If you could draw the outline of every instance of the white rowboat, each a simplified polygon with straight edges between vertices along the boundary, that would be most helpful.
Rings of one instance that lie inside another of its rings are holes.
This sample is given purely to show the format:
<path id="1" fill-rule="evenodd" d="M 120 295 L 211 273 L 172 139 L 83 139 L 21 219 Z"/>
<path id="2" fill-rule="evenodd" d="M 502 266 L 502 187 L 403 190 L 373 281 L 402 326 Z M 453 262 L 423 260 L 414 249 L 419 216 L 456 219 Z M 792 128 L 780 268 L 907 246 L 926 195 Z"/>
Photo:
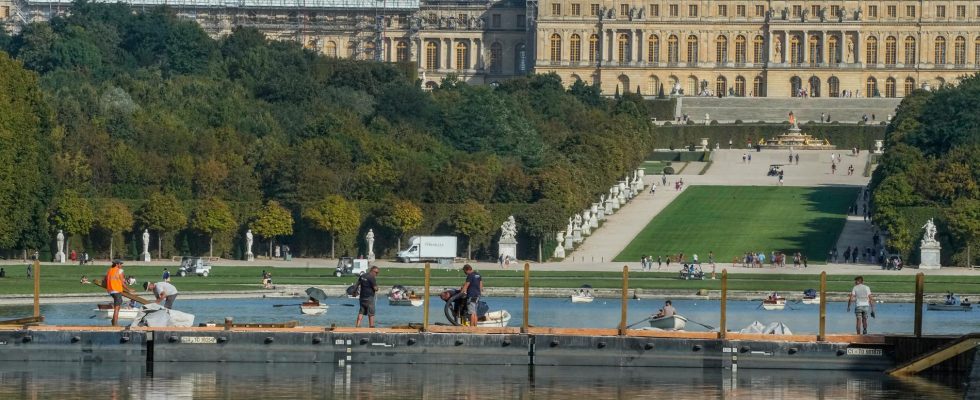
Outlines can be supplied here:
<path id="1" fill-rule="evenodd" d="M 590 295 L 572 295 L 571 298 L 572 303 L 590 303 L 594 301 L 594 297 Z"/>
<path id="2" fill-rule="evenodd" d="M 686 326 L 686 318 L 676 314 L 672 316 L 656 318 L 650 318 L 649 323 L 651 328 L 656 328 L 664 330 L 683 330 Z"/>
<path id="3" fill-rule="evenodd" d="M 933 303 L 929 303 L 927 306 L 927 310 L 934 311 L 972 311 L 972 304 L 968 304 L 964 305 L 960 304 L 953 304 L 953 305 Z"/>
<path id="4" fill-rule="evenodd" d="M 130 320 L 135 319 L 140 309 L 138 308 L 124 307 L 120 307 L 118 318 L 121 320 Z M 96 314 L 98 316 L 105 319 L 111 319 L 113 315 L 113 310 L 110 305 L 109 309 L 101 308 L 97 308 L 93 310 Z"/>
<path id="5" fill-rule="evenodd" d="M 299 306 L 303 315 L 320 315 L 324 314 L 329 310 L 329 306 L 325 304 L 313 303 L 305 303 Z"/>
<path id="6" fill-rule="evenodd" d="M 770 299 L 763 300 L 762 307 L 765 310 L 784 310 L 786 303 L 786 298 L 778 298 L 774 300 L 768 300 Z"/>
<path id="7" fill-rule="evenodd" d="M 821 297 L 818 296 L 814 297 L 803 297 L 802 302 L 804 304 L 812 305 L 815 304 L 819 304 L 820 302 L 820 298 Z"/>
<path id="8" fill-rule="evenodd" d="M 484 320 L 478 321 L 477 326 L 480 327 L 506 327 L 511 319 L 511 316 L 508 311 L 504 310 L 494 311 L 487 313 Z"/>

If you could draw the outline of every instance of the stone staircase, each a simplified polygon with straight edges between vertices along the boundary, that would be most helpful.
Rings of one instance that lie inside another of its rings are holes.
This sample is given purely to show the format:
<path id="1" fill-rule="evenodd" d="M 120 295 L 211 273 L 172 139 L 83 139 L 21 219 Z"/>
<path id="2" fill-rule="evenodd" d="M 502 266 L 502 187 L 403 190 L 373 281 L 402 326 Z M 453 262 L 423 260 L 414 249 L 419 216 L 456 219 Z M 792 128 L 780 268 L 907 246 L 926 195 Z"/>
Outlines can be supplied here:
<path id="1" fill-rule="evenodd" d="M 779 122 L 788 121 L 788 114 L 792 111 L 800 123 L 819 120 L 822 113 L 830 116 L 832 121 L 849 122 L 857 122 L 862 120 L 862 116 L 868 115 L 870 125 L 872 113 L 876 117 L 874 123 L 886 122 L 888 117 L 895 114 L 895 109 L 903 99 L 897 98 L 755 98 L 731 97 L 726 98 L 704 97 L 678 97 L 678 116 L 686 114 L 697 123 L 703 123 L 705 114 L 709 115 L 711 120 L 716 120 L 720 123 L 731 123 L 738 120 L 748 123 L 761 121 L 770 122 Z"/>

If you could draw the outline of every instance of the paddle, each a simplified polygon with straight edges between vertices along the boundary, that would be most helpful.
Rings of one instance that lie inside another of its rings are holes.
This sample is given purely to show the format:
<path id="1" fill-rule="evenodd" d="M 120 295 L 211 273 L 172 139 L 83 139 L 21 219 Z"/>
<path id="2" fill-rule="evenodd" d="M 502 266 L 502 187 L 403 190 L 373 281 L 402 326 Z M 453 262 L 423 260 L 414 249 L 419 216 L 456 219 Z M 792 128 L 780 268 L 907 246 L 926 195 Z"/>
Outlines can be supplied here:
<path id="1" fill-rule="evenodd" d="M 626 329 L 629 329 L 633 327 L 649 320 L 654 316 L 649 316 L 645 318 L 644 319 L 632 324 L 627 326 Z"/>
<path id="2" fill-rule="evenodd" d="M 689 319 L 689 318 L 683 316 L 677 315 L 681 318 L 688 322 L 692 322 L 693 323 L 701 326 L 704 327 L 709 330 L 715 330 L 716 328 L 712 326 L 708 325 L 695 321 Z"/>

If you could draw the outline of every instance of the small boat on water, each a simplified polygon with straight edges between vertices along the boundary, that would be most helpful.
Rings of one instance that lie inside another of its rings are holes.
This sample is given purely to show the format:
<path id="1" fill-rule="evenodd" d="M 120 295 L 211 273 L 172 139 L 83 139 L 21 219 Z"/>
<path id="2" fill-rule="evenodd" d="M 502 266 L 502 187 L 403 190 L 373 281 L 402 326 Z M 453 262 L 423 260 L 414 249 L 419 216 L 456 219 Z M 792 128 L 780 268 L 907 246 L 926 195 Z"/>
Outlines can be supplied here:
<path id="1" fill-rule="evenodd" d="M 674 314 L 676 315 L 657 318 L 650 318 L 649 323 L 650 327 L 665 330 L 683 330 L 686 326 L 686 318 L 680 315 Z"/>
<path id="2" fill-rule="evenodd" d="M 590 303 L 594 301 L 594 296 L 592 292 L 592 287 L 587 284 L 581 286 L 579 290 L 571 295 L 571 299 L 572 303 Z"/>
<path id="3" fill-rule="evenodd" d="M 394 285 L 388 294 L 389 305 L 394 306 L 411 306 L 418 307 L 424 304 L 423 298 L 412 291 L 411 292 L 401 285 Z"/>
<path id="4" fill-rule="evenodd" d="M 125 305 L 119 309 L 119 320 L 130 320 L 135 319 L 140 309 L 137 307 L 132 307 Z M 96 314 L 98 316 L 105 319 L 111 319 L 113 315 L 113 308 L 112 304 L 98 304 L 96 309 L 93 310 Z"/>
<path id="5" fill-rule="evenodd" d="M 329 307 L 328 305 L 317 302 L 306 302 L 300 305 L 301 314 L 305 315 L 323 315 L 328 311 Z"/>
<path id="6" fill-rule="evenodd" d="M 779 296 L 775 291 L 764 300 L 761 305 L 764 310 L 772 311 L 773 310 L 783 310 L 786 305 L 786 298 Z"/>
<path id="7" fill-rule="evenodd" d="M 972 311 L 972 303 L 967 299 L 960 301 L 959 297 L 950 292 L 946 296 L 946 300 L 944 304 L 936 303 L 931 303 L 927 304 L 927 310 L 934 311 Z"/>
<path id="8" fill-rule="evenodd" d="M 820 304 L 820 297 L 816 290 L 812 289 L 807 289 L 803 294 L 802 303 L 810 305 L 815 304 Z"/>
<path id="9" fill-rule="evenodd" d="M 511 316 L 508 311 L 504 310 L 497 311 L 493 311 L 489 312 L 482 318 L 477 322 L 477 327 L 507 327 L 508 324 L 511 318 Z"/>

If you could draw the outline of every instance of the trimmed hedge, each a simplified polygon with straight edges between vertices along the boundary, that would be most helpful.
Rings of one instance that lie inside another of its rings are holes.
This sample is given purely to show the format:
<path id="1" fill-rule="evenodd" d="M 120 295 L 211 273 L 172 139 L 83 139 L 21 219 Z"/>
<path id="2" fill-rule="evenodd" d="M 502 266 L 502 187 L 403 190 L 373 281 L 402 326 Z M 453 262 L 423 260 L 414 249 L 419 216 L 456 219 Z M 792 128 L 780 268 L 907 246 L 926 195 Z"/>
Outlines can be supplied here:
<path id="1" fill-rule="evenodd" d="M 692 144 L 699 144 L 702 138 L 708 138 L 710 147 L 714 147 L 717 142 L 722 148 L 726 148 L 730 139 L 734 148 L 746 148 L 746 144 L 750 142 L 753 146 L 763 138 L 771 138 L 788 130 L 788 124 L 757 124 L 694 125 L 665 125 L 656 128 L 655 147 L 660 148 L 684 148 Z M 814 136 L 819 139 L 829 139 L 832 144 L 843 150 L 857 147 L 863 150 L 873 149 L 875 140 L 884 139 L 885 127 L 877 125 L 817 124 L 808 124 L 802 127 L 803 132 Z"/>
<path id="2" fill-rule="evenodd" d="M 647 156 L 647 160 L 656 161 L 678 161 L 682 162 L 701 161 L 706 161 L 710 152 L 694 151 L 656 151 Z"/>
<path id="3" fill-rule="evenodd" d="M 659 121 L 670 121 L 674 120 L 676 104 L 676 99 L 672 98 L 666 99 L 648 100 L 646 101 L 647 109 L 650 118 L 655 118 Z"/>

